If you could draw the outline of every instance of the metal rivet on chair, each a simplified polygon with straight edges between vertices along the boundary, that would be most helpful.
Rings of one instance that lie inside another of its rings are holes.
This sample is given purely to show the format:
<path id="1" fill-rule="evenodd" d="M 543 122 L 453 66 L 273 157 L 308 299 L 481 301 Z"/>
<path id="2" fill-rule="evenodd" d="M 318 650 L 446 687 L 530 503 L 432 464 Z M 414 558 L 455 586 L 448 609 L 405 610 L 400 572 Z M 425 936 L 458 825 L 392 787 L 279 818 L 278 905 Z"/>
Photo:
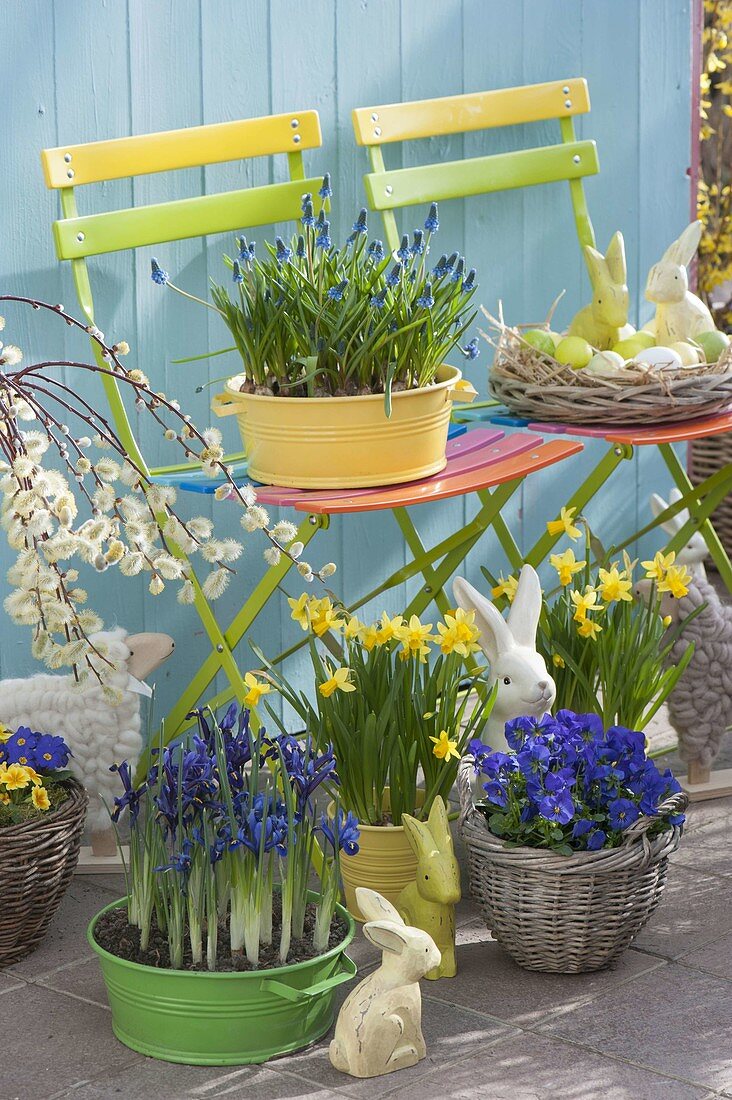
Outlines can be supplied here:
<path id="1" fill-rule="evenodd" d="M 380 136 L 382 132 L 380 127 L 376 126 L 374 128 L 374 135 L 378 137 L 379 136 Z"/>
<path id="2" fill-rule="evenodd" d="M 223 645 L 219 643 L 218 645 L 217 643 L 216 649 L 218 653 L 223 653 L 224 649 Z"/>
<path id="3" fill-rule="evenodd" d="M 565 107 L 569 109 L 572 105 L 572 103 L 571 99 L 567 99 L 566 101 L 565 99 Z"/>
<path id="4" fill-rule="evenodd" d="M 74 178 L 74 171 L 70 168 L 67 172 L 67 177 L 70 179 Z"/>
<path id="5" fill-rule="evenodd" d="M 573 163 L 578 164 L 579 164 L 581 160 L 580 155 L 576 154 L 575 154 L 572 159 L 573 159 Z"/>
<path id="6" fill-rule="evenodd" d="M 85 239 L 85 235 L 83 232 L 79 232 L 76 238 L 78 242 L 83 242 Z"/>
<path id="7" fill-rule="evenodd" d="M 299 120 L 297 118 L 293 118 L 295 119 L 292 119 L 290 124 L 293 129 L 294 129 L 298 128 L 299 124 Z"/>
<path id="8" fill-rule="evenodd" d="M 385 193 L 390 196 L 393 192 L 393 188 L 390 184 L 385 187 Z"/>
<path id="9" fill-rule="evenodd" d="M 66 163 L 70 163 L 72 159 L 72 154 L 68 153 L 64 155 L 64 160 Z"/>
<path id="10" fill-rule="evenodd" d="M 299 144 L 301 140 L 301 138 L 299 134 L 295 134 L 293 137 L 293 141 L 295 144 Z"/>
<path id="11" fill-rule="evenodd" d="M 570 91 L 570 87 L 565 85 L 562 90 L 563 94 L 568 95 Z"/>
<path id="12" fill-rule="evenodd" d="M 371 120 L 375 122 L 377 121 L 379 116 L 375 111 L 371 116 Z"/>

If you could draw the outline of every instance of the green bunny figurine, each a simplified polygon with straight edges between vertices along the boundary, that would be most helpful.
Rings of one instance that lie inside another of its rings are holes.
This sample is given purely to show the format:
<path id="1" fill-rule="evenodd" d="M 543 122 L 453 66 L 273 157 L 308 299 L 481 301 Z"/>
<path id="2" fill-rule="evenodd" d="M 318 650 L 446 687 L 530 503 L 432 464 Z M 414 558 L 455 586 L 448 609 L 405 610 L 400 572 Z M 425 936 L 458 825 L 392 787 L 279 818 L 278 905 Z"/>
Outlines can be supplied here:
<path id="1" fill-rule="evenodd" d="M 611 349 L 619 340 L 632 334 L 635 330 L 627 323 L 628 307 L 629 306 L 624 242 L 621 232 L 616 232 L 611 240 L 605 255 L 588 245 L 583 248 L 593 291 L 592 302 L 575 315 L 568 329 L 569 335 L 580 336 L 600 351 Z"/>
<path id="2" fill-rule="evenodd" d="M 460 870 L 454 851 L 445 802 L 437 795 L 425 823 L 408 814 L 402 814 L 401 820 L 411 847 L 417 859 L 416 879 L 402 890 L 398 899 L 397 907 L 407 924 L 422 929 L 432 937 L 442 956 L 440 964 L 426 973 L 425 977 L 432 980 L 455 976 L 457 972 L 455 949 L 455 905 L 461 898 Z"/>

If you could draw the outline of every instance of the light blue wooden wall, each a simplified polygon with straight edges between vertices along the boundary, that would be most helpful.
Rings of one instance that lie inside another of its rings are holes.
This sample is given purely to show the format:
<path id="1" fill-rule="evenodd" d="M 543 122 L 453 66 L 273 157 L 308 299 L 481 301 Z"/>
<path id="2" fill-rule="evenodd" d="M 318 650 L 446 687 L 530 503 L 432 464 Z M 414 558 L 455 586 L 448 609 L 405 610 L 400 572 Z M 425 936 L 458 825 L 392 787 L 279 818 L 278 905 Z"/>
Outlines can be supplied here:
<path id="1" fill-rule="evenodd" d="M 338 231 L 346 231 L 361 200 L 365 153 L 352 142 L 351 107 L 583 75 L 590 83 L 593 113 L 579 124 L 580 135 L 598 141 L 602 171 L 586 188 L 601 246 L 618 227 L 624 231 L 635 307 L 650 263 L 686 223 L 689 210 L 690 78 L 690 0 L 510 0 L 128 0 L 29 0 L 3 6 L 3 64 L 0 68 L 0 129 L 3 139 L 3 170 L 0 174 L 0 287 L 73 306 L 70 276 L 54 259 L 49 228 L 57 202 L 43 185 L 38 154 L 42 147 L 313 107 L 320 111 L 325 147 L 307 161 L 312 175 L 329 168 L 335 182 Z M 568 290 L 559 318 L 565 323 L 588 292 L 565 187 L 559 185 L 442 206 L 439 245 L 463 251 L 479 273 L 479 299 L 493 310 L 500 295 L 510 320 L 539 320 L 559 289 Z M 200 423 L 208 423 L 207 397 L 192 392 L 208 368 L 172 366 L 170 359 L 220 346 L 224 335 L 215 321 L 150 283 L 149 252 L 113 256 L 92 264 L 98 295 L 98 321 L 108 336 L 128 340 L 139 363 L 167 393 L 178 395 Z M 189 676 L 207 649 L 193 611 L 179 607 L 170 593 L 153 600 L 140 580 L 91 578 L 91 595 L 106 617 L 134 629 L 165 629 L 177 636 L 179 650 L 159 683 L 162 706 L 172 700 L 179 678 Z M 79 199 L 87 212 L 281 179 L 285 166 L 259 161 L 124 181 L 86 190 Z M 350 599 L 403 560 L 389 516 L 336 520 L 312 556 L 337 561 L 336 588 Z M 617 539 L 646 522 L 648 492 L 668 483 L 654 456 L 644 454 L 626 467 L 588 512 L 604 538 Z M 530 480 L 508 519 L 528 545 L 567 497 L 570 486 L 598 457 L 591 446 L 583 456 Z M 416 157 L 440 160 L 558 139 L 549 124 L 389 149 L 392 163 L 414 164 Z M 220 276 L 221 240 L 196 240 L 158 249 L 160 261 L 184 286 L 204 294 L 209 275 Z M 8 313 L 8 336 L 31 356 L 85 354 L 68 333 L 20 312 Z M 438 538 L 470 516 L 472 503 L 448 502 L 419 509 L 416 520 L 428 538 Z M 0 632 L 0 674 L 31 672 L 27 635 L 6 621 Z M 226 621 L 263 568 L 260 545 L 252 538 L 229 597 L 219 605 Z M 256 640 L 271 653 L 295 635 L 279 604 L 263 616 Z M 472 573 L 484 560 L 497 570 L 504 564 L 488 539 L 470 558 Z M 145 428 L 141 433 L 152 462 L 165 457 L 165 444 Z M 226 505 L 213 506 L 221 531 L 237 530 Z M 484 389 L 487 349 L 472 374 Z M 405 229 L 421 222 L 421 210 L 404 214 Z M 213 361 L 208 378 L 224 372 L 221 359 Z M 391 600 L 395 609 L 407 595 L 401 590 Z M 2 575 L 10 558 L 0 546 Z"/>

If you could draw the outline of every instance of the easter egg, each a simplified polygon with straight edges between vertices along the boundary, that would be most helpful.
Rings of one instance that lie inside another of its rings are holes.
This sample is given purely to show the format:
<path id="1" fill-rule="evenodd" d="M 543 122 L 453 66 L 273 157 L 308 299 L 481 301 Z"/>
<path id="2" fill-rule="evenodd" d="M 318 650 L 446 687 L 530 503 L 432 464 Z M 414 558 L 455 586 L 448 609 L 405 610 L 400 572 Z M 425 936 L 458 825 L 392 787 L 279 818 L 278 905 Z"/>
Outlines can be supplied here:
<path id="1" fill-rule="evenodd" d="M 634 333 L 630 338 L 636 342 L 640 343 L 643 348 L 653 347 L 656 344 L 656 340 L 653 334 L 643 330 L 641 330 Z"/>
<path id="2" fill-rule="evenodd" d="M 700 351 L 689 342 L 679 341 L 669 346 L 672 350 L 677 352 L 681 359 L 682 365 L 687 366 L 692 366 L 698 364 L 701 360 Z"/>
<path id="3" fill-rule="evenodd" d="M 645 349 L 635 356 L 635 361 L 646 365 L 663 369 L 678 369 L 682 367 L 682 360 L 678 352 L 667 346 L 658 346 Z"/>
<path id="4" fill-rule="evenodd" d="M 563 333 L 559 333 L 552 330 L 548 330 L 548 334 L 553 341 L 555 349 L 564 337 Z"/>
<path id="5" fill-rule="evenodd" d="M 529 329 L 522 334 L 523 340 L 542 354 L 553 356 L 555 349 L 555 343 L 551 335 L 546 330 L 538 329 Z"/>
<path id="6" fill-rule="evenodd" d="M 699 344 L 702 350 L 704 357 L 704 361 L 708 363 L 716 363 L 723 352 L 730 344 L 730 338 L 724 333 L 719 330 L 714 329 L 696 334 L 695 338 L 695 342 Z"/>
<path id="7" fill-rule="evenodd" d="M 594 355 L 585 369 L 587 373 L 602 375 L 610 375 L 615 373 L 624 366 L 624 361 L 622 356 L 611 350 L 599 352 Z"/>
<path id="8" fill-rule="evenodd" d="M 581 337 L 567 336 L 560 341 L 555 350 L 555 357 L 558 362 L 578 370 L 587 366 L 593 356 L 593 350 L 590 344 Z"/>
<path id="9" fill-rule="evenodd" d="M 650 334 L 644 333 L 635 333 L 634 335 L 625 339 L 619 341 L 613 346 L 612 350 L 621 356 L 625 361 L 635 359 L 640 352 L 651 346 L 647 341 L 649 338 L 654 342 Z"/>

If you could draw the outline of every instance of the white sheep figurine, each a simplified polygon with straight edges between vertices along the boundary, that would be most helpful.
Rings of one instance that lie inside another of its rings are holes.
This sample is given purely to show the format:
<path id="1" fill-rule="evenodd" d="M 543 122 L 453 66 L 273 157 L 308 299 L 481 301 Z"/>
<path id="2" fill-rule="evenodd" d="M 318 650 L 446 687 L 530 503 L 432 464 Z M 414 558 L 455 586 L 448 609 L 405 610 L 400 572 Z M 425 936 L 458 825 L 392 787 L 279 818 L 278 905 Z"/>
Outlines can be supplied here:
<path id="1" fill-rule="evenodd" d="M 92 634 L 90 641 L 114 663 L 116 669 L 107 672 L 105 679 L 108 685 L 121 691 L 121 701 L 117 704 L 111 703 L 96 679 L 90 679 L 87 686 L 73 687 L 73 675 L 38 674 L 28 678 L 0 680 L 0 721 L 13 730 L 21 726 L 63 736 L 73 753 L 69 767 L 91 795 L 88 819 L 92 832 L 105 830 L 109 825 L 109 817 L 102 800 L 110 806 L 120 791 L 119 777 L 109 767 L 126 759 L 134 767 L 142 749 L 140 691 L 146 686 L 142 683 L 174 650 L 174 642 L 170 636 L 160 633 L 145 633 L 130 635 L 122 627 Z"/>

